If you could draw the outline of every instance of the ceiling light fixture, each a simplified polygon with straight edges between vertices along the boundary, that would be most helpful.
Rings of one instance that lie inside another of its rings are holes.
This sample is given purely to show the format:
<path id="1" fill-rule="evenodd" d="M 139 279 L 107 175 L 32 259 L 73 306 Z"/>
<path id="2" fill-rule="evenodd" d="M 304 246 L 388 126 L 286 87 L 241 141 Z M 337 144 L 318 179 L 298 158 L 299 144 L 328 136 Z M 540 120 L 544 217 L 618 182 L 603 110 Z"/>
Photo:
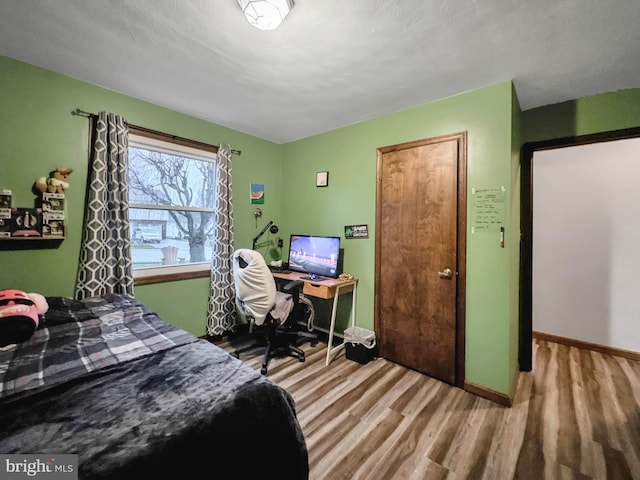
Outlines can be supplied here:
<path id="1" fill-rule="evenodd" d="M 271 30 L 276 29 L 288 14 L 293 6 L 293 0 L 238 0 L 238 3 L 250 24 L 259 29 L 264 30 Z"/>

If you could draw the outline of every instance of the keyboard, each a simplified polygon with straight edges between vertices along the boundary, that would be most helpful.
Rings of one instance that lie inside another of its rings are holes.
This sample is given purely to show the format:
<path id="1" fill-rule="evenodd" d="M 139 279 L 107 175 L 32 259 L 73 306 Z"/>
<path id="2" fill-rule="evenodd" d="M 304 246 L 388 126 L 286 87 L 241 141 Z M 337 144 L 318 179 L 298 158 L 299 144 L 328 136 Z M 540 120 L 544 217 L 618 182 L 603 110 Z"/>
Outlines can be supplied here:
<path id="1" fill-rule="evenodd" d="M 276 267 L 269 267 L 271 271 L 271 272 L 275 273 L 288 274 L 293 272 L 290 270 L 280 268 Z"/>

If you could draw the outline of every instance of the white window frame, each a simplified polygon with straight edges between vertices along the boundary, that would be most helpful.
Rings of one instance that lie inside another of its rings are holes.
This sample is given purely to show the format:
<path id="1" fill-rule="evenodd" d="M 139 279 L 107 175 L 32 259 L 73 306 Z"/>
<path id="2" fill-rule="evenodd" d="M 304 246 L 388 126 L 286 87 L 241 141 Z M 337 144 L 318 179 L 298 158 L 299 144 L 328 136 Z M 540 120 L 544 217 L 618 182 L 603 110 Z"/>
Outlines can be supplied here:
<path id="1" fill-rule="evenodd" d="M 208 162 L 215 163 L 217 159 L 217 153 L 203 149 L 186 145 L 185 143 L 199 144 L 198 142 L 181 139 L 177 142 L 172 142 L 176 137 L 155 132 L 150 135 L 129 132 L 128 141 L 130 147 L 152 150 Z M 179 265 L 156 266 L 132 270 L 134 279 L 150 279 L 157 276 L 159 281 L 176 280 L 193 276 L 200 277 L 210 273 L 211 263 L 209 261 Z M 201 211 L 214 212 L 214 207 L 209 208 L 180 206 L 160 206 L 153 204 L 148 204 L 129 202 L 129 209 L 140 209 L 163 210 Z M 157 138 L 166 136 L 167 140 Z M 218 149 L 210 145 L 210 149 Z M 157 282 L 144 282 L 148 284 Z"/>

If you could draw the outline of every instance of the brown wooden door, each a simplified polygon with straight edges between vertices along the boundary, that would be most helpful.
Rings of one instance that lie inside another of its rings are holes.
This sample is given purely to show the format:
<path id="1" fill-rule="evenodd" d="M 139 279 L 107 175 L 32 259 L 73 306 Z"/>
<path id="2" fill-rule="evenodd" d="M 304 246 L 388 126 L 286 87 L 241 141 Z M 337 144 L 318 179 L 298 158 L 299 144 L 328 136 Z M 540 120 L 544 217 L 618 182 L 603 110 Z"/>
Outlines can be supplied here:
<path id="1" fill-rule="evenodd" d="M 466 133 L 461 133 L 377 149 L 377 176 L 375 322 L 379 352 L 382 357 L 452 384 L 462 385 L 464 377 L 464 271 L 466 188 Z"/>

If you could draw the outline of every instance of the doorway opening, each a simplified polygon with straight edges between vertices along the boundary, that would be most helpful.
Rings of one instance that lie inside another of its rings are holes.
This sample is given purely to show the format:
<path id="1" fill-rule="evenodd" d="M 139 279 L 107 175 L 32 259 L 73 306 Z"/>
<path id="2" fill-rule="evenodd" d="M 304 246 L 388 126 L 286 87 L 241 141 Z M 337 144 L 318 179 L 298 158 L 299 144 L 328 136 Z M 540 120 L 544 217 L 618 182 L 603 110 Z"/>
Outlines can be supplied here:
<path id="1" fill-rule="evenodd" d="M 521 234 L 520 277 L 521 281 L 520 288 L 519 366 L 521 371 L 532 371 L 532 352 L 534 296 L 533 292 L 534 284 L 534 246 L 533 242 L 534 214 L 534 183 L 533 172 L 534 154 L 541 151 L 599 143 L 640 137 L 640 128 L 633 128 L 595 134 L 557 139 L 547 141 L 527 143 L 522 147 L 521 206 Z M 601 226 L 594 225 L 594 228 L 606 228 Z"/>

